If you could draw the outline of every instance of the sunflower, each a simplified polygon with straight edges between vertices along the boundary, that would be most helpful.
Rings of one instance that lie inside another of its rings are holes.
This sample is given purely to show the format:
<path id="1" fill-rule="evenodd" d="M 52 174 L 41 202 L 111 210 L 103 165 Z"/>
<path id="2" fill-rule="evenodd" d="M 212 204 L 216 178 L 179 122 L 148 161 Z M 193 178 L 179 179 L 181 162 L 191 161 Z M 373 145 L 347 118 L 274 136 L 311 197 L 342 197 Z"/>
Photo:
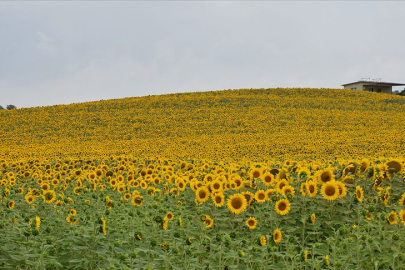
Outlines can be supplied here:
<path id="1" fill-rule="evenodd" d="M 336 183 L 336 181 L 329 181 L 324 184 L 323 184 L 321 189 L 321 193 L 324 199 L 331 201 L 332 201 L 337 199 L 339 195 L 339 187 Z"/>
<path id="2" fill-rule="evenodd" d="M 347 194 L 347 189 L 343 182 L 339 181 L 336 181 L 336 183 L 338 187 L 339 192 L 338 196 L 339 200 L 340 198 L 344 198 Z"/>
<path id="3" fill-rule="evenodd" d="M 343 173 L 344 176 L 349 175 L 355 175 L 357 168 L 357 164 L 353 163 L 350 163 L 349 165 L 344 168 Z"/>
<path id="4" fill-rule="evenodd" d="M 316 216 L 315 213 L 312 213 L 310 217 L 311 223 L 314 224 L 315 224 L 316 220 Z"/>
<path id="5" fill-rule="evenodd" d="M 168 212 L 165 217 L 164 219 L 171 220 L 173 220 L 174 216 L 175 215 L 171 212 Z"/>
<path id="6" fill-rule="evenodd" d="M 346 183 L 344 184 L 352 185 L 354 184 L 354 180 L 352 176 L 344 176 L 341 180 L 341 182 Z"/>
<path id="7" fill-rule="evenodd" d="M 136 196 L 132 196 L 131 204 L 137 206 L 141 206 L 142 204 L 142 199 L 143 197 L 139 195 L 134 195 Z"/>
<path id="8" fill-rule="evenodd" d="M 206 215 L 204 220 L 204 224 L 206 224 L 206 227 L 207 229 L 212 227 L 214 223 L 213 219 L 208 215 Z"/>
<path id="9" fill-rule="evenodd" d="M 304 181 L 306 181 L 311 175 L 310 169 L 306 167 L 300 167 L 298 171 L 297 175 L 299 179 L 299 180 Z"/>
<path id="10" fill-rule="evenodd" d="M 325 169 L 321 171 L 318 171 L 315 175 L 315 177 L 317 181 L 319 184 L 323 184 L 328 182 L 334 180 L 334 176 L 332 170 L 329 168 Z"/>
<path id="11" fill-rule="evenodd" d="M 251 177 L 255 179 L 260 178 L 261 174 L 262 174 L 262 170 L 259 168 L 253 168 L 250 172 Z"/>
<path id="12" fill-rule="evenodd" d="M 56 198 L 56 195 L 54 190 L 44 190 L 43 193 L 43 197 L 44 201 L 48 204 L 53 203 L 53 202 Z"/>
<path id="13" fill-rule="evenodd" d="M 302 182 L 300 185 L 300 192 L 302 196 L 306 196 L 307 190 L 307 184 L 306 182 Z"/>
<path id="14" fill-rule="evenodd" d="M 77 224 L 78 220 L 70 215 L 68 215 L 66 219 L 66 220 L 70 225 L 74 225 Z"/>
<path id="15" fill-rule="evenodd" d="M 243 189 L 243 182 L 239 175 L 238 175 L 234 177 L 233 177 L 231 181 L 230 180 L 231 185 L 234 184 L 234 188 L 233 186 L 232 189 L 237 190 L 241 189 L 242 187 Z"/>
<path id="16" fill-rule="evenodd" d="M 282 200 L 277 201 L 275 205 L 275 210 L 278 214 L 282 215 L 286 215 L 290 210 L 291 208 L 290 203 L 289 201 L 285 199 L 280 199 Z"/>
<path id="17" fill-rule="evenodd" d="M 253 217 L 251 217 L 247 219 L 246 222 L 245 222 L 249 229 L 254 229 L 257 225 L 257 220 Z"/>
<path id="18" fill-rule="evenodd" d="M 130 199 L 131 195 L 130 193 L 125 193 L 127 194 L 124 194 L 123 198 L 124 196 L 124 200 L 128 201 Z"/>
<path id="19" fill-rule="evenodd" d="M 276 184 L 276 186 L 277 192 L 281 194 L 282 192 L 283 187 L 287 185 L 288 185 L 288 181 L 285 179 L 281 179 L 283 180 L 279 180 Z"/>
<path id="20" fill-rule="evenodd" d="M 24 198 L 27 204 L 31 204 L 35 201 L 35 197 L 29 193 L 27 193 Z"/>
<path id="21" fill-rule="evenodd" d="M 59 200 L 57 200 L 54 205 L 56 207 L 62 206 L 63 205 L 63 201 Z"/>
<path id="22" fill-rule="evenodd" d="M 8 209 L 14 209 L 15 205 L 15 201 L 14 200 L 10 200 L 7 204 Z"/>
<path id="23" fill-rule="evenodd" d="M 183 180 L 179 180 L 177 183 L 177 185 L 179 189 L 179 190 L 183 191 L 185 190 L 187 185 L 186 184 Z M 158 180 L 160 181 L 159 178 Z"/>
<path id="24" fill-rule="evenodd" d="M 264 235 L 260 237 L 259 242 L 261 246 L 265 246 L 267 242 L 266 235 L 265 237 Z"/>
<path id="25" fill-rule="evenodd" d="M 330 265 L 329 255 L 326 255 L 325 258 L 325 263 L 326 265 Z"/>
<path id="26" fill-rule="evenodd" d="M 43 183 L 41 186 L 41 189 L 44 190 L 48 190 L 50 187 L 51 186 L 47 183 Z"/>
<path id="27" fill-rule="evenodd" d="M 391 187 L 387 187 L 383 197 L 382 196 L 382 201 L 385 206 L 388 206 L 390 197 L 390 191 Z"/>
<path id="28" fill-rule="evenodd" d="M 217 192 L 222 191 L 223 187 L 223 185 L 221 181 L 217 179 L 215 180 L 212 182 L 211 181 L 210 188 L 212 192 Z"/>
<path id="29" fill-rule="evenodd" d="M 35 219 L 36 226 L 36 230 L 39 230 L 40 228 L 41 220 L 39 216 L 36 216 Z"/>
<path id="30" fill-rule="evenodd" d="M 74 194 L 78 196 L 80 195 L 80 187 L 75 187 L 74 190 Z"/>
<path id="31" fill-rule="evenodd" d="M 356 197 L 359 202 L 362 202 L 364 198 L 364 192 L 362 187 L 358 186 L 356 186 L 356 190 L 355 191 Z"/>
<path id="32" fill-rule="evenodd" d="M 281 242 L 282 238 L 282 234 L 281 232 L 278 228 L 274 230 L 273 235 L 273 240 L 276 244 L 277 243 Z"/>
<path id="33" fill-rule="evenodd" d="M 53 179 L 52 179 L 51 183 L 53 184 L 51 185 L 57 186 L 59 184 L 59 180 L 55 178 Z"/>
<path id="34" fill-rule="evenodd" d="M 197 189 L 195 195 L 196 193 L 196 203 L 200 205 L 209 199 L 209 191 L 207 187 L 206 186 L 202 186 Z"/>
<path id="35" fill-rule="evenodd" d="M 389 174 L 397 173 L 401 173 L 403 170 L 403 165 L 401 161 L 397 159 L 392 159 L 388 161 L 384 164 L 387 166 Z"/>
<path id="36" fill-rule="evenodd" d="M 222 207 L 224 205 L 225 201 L 225 196 L 220 192 L 221 193 L 216 193 L 212 195 L 212 199 L 215 206 L 218 207 Z"/>
<path id="37" fill-rule="evenodd" d="M 266 192 L 263 190 L 258 190 L 255 194 L 255 200 L 260 203 L 262 203 L 266 201 L 267 197 Z"/>
<path id="38" fill-rule="evenodd" d="M 396 212 L 392 211 L 391 211 L 387 217 L 388 222 L 392 225 L 397 224 L 397 221 L 398 217 Z"/>
<path id="39" fill-rule="evenodd" d="M 163 230 L 167 230 L 168 226 L 168 220 L 164 220 L 162 224 L 162 228 Z"/>
<path id="40" fill-rule="evenodd" d="M 308 252 L 306 249 L 304 252 L 304 262 L 307 263 L 308 259 Z"/>
<path id="41" fill-rule="evenodd" d="M 248 191 L 244 191 L 243 193 L 242 191 L 242 194 L 245 198 L 248 205 L 249 205 L 253 202 L 254 198 L 254 194 L 253 193 Z"/>
<path id="42" fill-rule="evenodd" d="M 405 225 L 405 210 L 401 210 L 399 213 L 399 216 L 402 224 Z"/>
<path id="43" fill-rule="evenodd" d="M 102 232 L 105 237 L 107 233 L 106 230 L 106 221 L 104 217 L 101 217 L 100 219 L 102 223 L 101 232 Z"/>
<path id="44" fill-rule="evenodd" d="M 268 198 L 269 198 L 274 194 L 276 193 L 276 189 L 269 189 L 265 191 L 267 199 Z"/>
<path id="45" fill-rule="evenodd" d="M 318 188 L 317 187 L 316 183 L 313 181 L 308 181 L 306 186 L 307 192 L 308 193 L 310 197 L 315 197 L 317 193 Z"/>
<path id="46" fill-rule="evenodd" d="M 372 220 L 372 218 L 371 214 L 367 211 L 367 213 L 365 217 L 368 221 Z"/>
<path id="47" fill-rule="evenodd" d="M 245 210 L 247 206 L 247 201 L 244 195 L 240 194 L 234 194 L 229 197 L 227 202 L 227 206 L 230 210 L 231 212 L 235 214 L 239 214 Z"/>
<path id="48" fill-rule="evenodd" d="M 405 192 L 404 192 L 398 202 L 398 205 L 401 206 L 405 205 Z"/>
<path id="49" fill-rule="evenodd" d="M 295 193 L 295 191 L 293 187 L 289 185 L 286 185 L 282 188 L 281 193 L 282 195 L 287 198 L 288 196 L 293 197 Z"/>
<path id="50" fill-rule="evenodd" d="M 176 197 L 180 194 L 177 188 L 172 188 L 171 190 L 170 188 L 170 193 L 175 195 L 173 196 L 177 196 Z"/>
<path id="51" fill-rule="evenodd" d="M 360 163 L 359 171 L 362 172 L 366 172 L 368 169 L 370 165 L 370 161 L 367 159 L 363 159 Z"/>
<path id="52" fill-rule="evenodd" d="M 274 180 L 275 182 L 274 176 L 270 173 L 268 172 L 263 175 L 263 181 L 262 179 L 263 184 L 267 186 L 271 186 L 274 185 Z"/>
<path id="53" fill-rule="evenodd" d="M 74 216 L 78 215 L 77 214 L 77 211 L 74 209 L 70 209 L 69 211 L 69 215 Z"/>

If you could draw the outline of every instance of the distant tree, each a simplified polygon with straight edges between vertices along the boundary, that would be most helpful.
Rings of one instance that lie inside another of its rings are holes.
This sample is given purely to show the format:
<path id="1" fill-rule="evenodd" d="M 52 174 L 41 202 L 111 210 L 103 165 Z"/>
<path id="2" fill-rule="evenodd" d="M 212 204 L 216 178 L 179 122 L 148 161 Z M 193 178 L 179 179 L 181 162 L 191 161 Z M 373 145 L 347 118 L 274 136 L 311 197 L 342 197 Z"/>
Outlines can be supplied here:
<path id="1" fill-rule="evenodd" d="M 399 93 L 399 95 L 404 96 L 405 96 L 405 89 L 403 90 Z"/>
<path id="2" fill-rule="evenodd" d="M 14 105 L 10 105 L 12 104 L 6 106 L 7 110 L 15 109 L 18 108 Z"/>
<path id="3" fill-rule="evenodd" d="M 4 110 L 4 109 L 0 104 L 0 110 Z"/>

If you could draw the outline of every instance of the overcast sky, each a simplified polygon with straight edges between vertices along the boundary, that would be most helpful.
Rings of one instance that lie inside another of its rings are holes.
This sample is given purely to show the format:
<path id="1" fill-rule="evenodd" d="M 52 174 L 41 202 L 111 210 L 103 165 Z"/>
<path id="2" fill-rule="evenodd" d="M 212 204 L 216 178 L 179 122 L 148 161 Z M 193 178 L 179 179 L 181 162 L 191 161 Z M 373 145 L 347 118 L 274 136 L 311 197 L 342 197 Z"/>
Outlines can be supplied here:
<path id="1" fill-rule="evenodd" d="M 358 80 L 364 77 L 380 78 L 384 81 L 405 82 L 405 2 L 290 2 L 262 1 L 228 2 L 187 1 L 171 2 L 71 2 L 67 1 L 47 2 L 0 2 L 0 105 L 14 104 L 18 107 L 27 107 L 146 95 L 180 92 L 243 88 L 274 87 L 320 87 L 341 88 L 341 84 Z"/>

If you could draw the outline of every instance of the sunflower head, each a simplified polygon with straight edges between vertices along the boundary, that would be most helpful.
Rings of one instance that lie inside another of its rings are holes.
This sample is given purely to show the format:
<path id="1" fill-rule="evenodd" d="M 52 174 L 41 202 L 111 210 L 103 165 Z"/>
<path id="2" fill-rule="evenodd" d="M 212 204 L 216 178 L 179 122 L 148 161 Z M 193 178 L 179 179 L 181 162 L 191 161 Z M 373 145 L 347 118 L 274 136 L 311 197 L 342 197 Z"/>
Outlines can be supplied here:
<path id="1" fill-rule="evenodd" d="M 402 224 L 405 225 L 405 210 L 401 210 L 399 213 L 399 217 L 401 221 Z"/>
<path id="2" fill-rule="evenodd" d="M 224 197 L 223 193 L 216 193 L 212 195 L 212 199 L 214 203 L 215 206 L 217 207 L 221 207 L 223 206 L 225 201 L 225 197 Z"/>
<path id="3" fill-rule="evenodd" d="M 263 190 L 258 190 L 255 194 L 255 200 L 260 203 L 262 203 L 266 201 L 267 197 L 267 195 L 265 191 Z"/>
<path id="4" fill-rule="evenodd" d="M 316 220 L 316 216 L 315 213 L 312 213 L 310 217 L 311 223 L 314 224 L 315 224 Z"/>
<path id="5" fill-rule="evenodd" d="M 274 230 L 273 235 L 273 240 L 276 244 L 277 243 L 281 242 L 282 238 L 282 234 L 281 232 L 278 228 Z"/>
<path id="6" fill-rule="evenodd" d="M 364 198 L 364 192 L 362 187 L 358 186 L 356 186 L 355 195 L 356 193 L 356 199 L 360 202 L 362 202 Z"/>
<path id="7" fill-rule="evenodd" d="M 401 160 L 397 159 L 392 159 L 388 161 L 385 164 L 388 169 L 387 169 L 390 174 L 396 173 L 400 173 L 402 172 L 404 168 L 403 163 Z"/>
<path id="8" fill-rule="evenodd" d="M 329 181 L 324 184 L 323 184 L 321 189 L 321 193 L 324 199 L 331 201 L 336 200 L 339 196 L 339 187 L 336 181 Z"/>
<path id="9" fill-rule="evenodd" d="M 259 240 L 259 245 L 261 246 L 265 246 L 267 242 L 266 235 L 265 237 L 264 235 L 260 237 Z"/>
<path id="10" fill-rule="evenodd" d="M 257 224 L 257 220 L 253 217 L 251 217 L 246 220 L 246 224 L 249 229 L 252 229 L 256 228 Z"/>
<path id="11" fill-rule="evenodd" d="M 227 205 L 231 212 L 235 214 L 239 214 L 245 210 L 247 206 L 247 201 L 244 195 L 240 194 L 235 194 L 230 196 L 227 202 Z"/>
<path id="12" fill-rule="evenodd" d="M 387 217 L 387 219 L 389 223 L 389 224 L 393 225 L 398 223 L 397 222 L 398 217 L 396 212 L 392 211 L 391 211 Z"/>
<path id="13" fill-rule="evenodd" d="M 290 210 L 291 208 L 290 203 L 289 201 L 285 199 L 281 199 L 275 203 L 275 210 L 278 214 L 282 215 L 286 215 Z"/>
<path id="14" fill-rule="evenodd" d="M 208 200 L 209 198 L 209 190 L 206 186 L 202 186 L 198 188 L 197 187 L 196 194 L 196 200 L 197 204 L 201 204 Z"/>

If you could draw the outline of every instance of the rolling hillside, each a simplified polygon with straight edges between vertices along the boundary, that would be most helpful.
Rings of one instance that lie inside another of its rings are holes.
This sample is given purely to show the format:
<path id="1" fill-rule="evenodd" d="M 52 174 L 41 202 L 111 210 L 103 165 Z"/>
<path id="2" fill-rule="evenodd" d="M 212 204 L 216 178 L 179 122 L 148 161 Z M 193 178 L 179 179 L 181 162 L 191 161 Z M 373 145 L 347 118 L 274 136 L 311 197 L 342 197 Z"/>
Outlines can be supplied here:
<path id="1" fill-rule="evenodd" d="M 75 156 L 114 155 L 124 154 L 153 156 L 157 155 L 172 158 L 239 159 L 246 157 L 253 160 L 284 159 L 316 159 L 403 156 L 405 152 L 405 112 L 404 97 L 392 95 L 337 89 L 243 89 L 235 90 L 175 94 L 156 96 L 150 96 L 55 106 L 31 108 L 0 112 L 1 138 L 0 146 L 2 158 L 9 160 L 31 157 Z"/>

